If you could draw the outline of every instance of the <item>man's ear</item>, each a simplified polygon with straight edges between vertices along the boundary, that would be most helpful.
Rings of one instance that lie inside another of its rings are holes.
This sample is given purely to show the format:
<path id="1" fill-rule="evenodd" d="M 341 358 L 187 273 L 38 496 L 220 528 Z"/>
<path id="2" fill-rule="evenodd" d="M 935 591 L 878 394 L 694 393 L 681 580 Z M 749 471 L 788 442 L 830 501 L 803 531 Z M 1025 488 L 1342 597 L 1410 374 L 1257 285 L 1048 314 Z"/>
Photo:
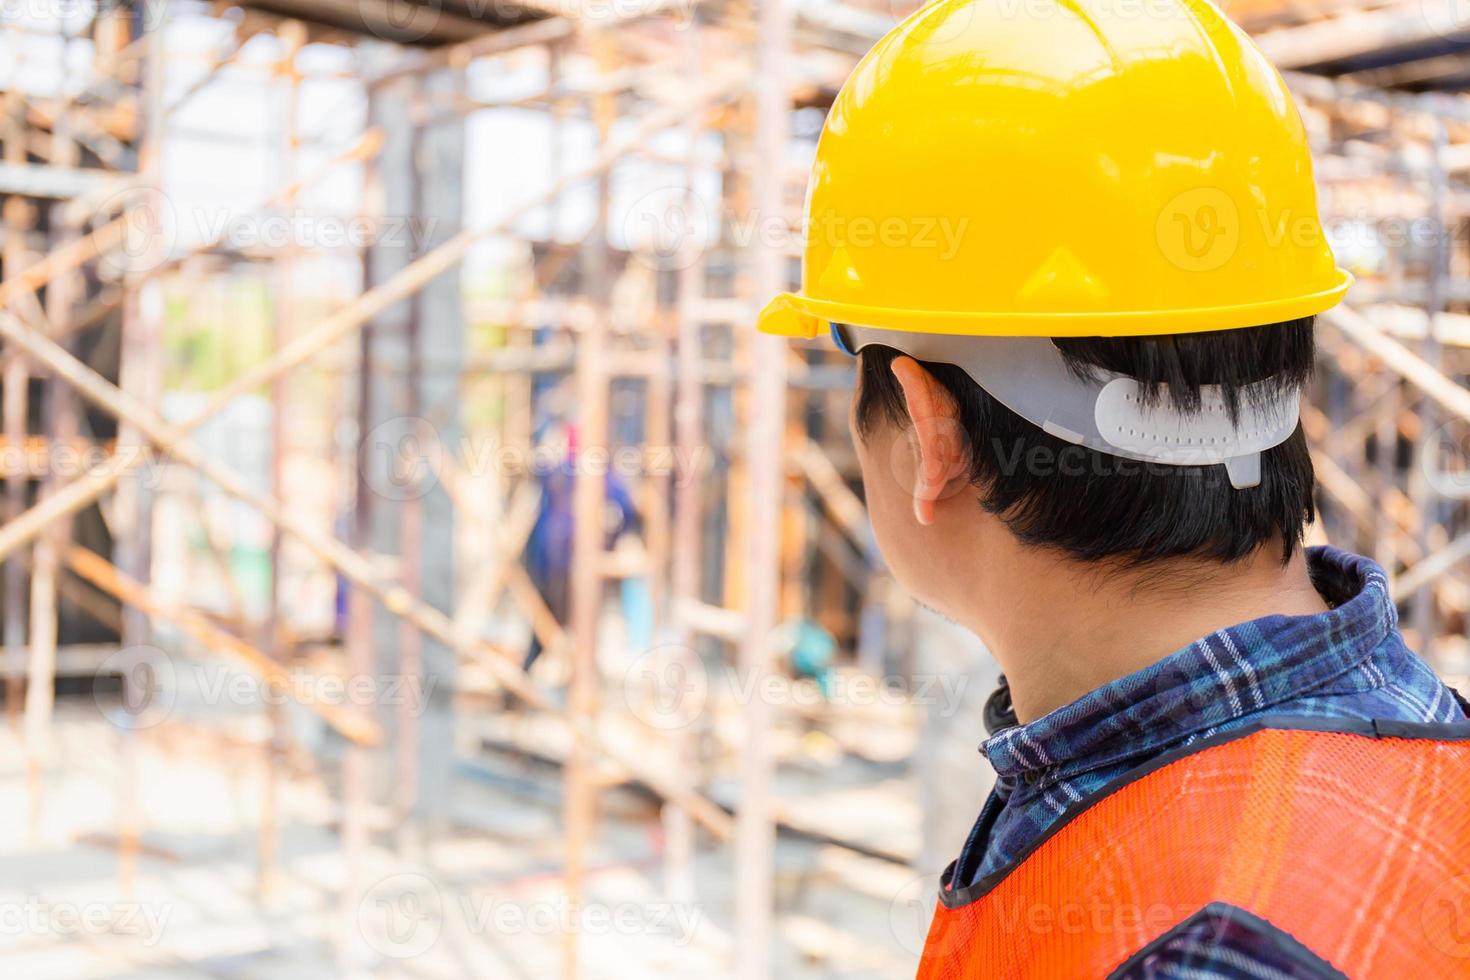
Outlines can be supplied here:
<path id="1" fill-rule="evenodd" d="M 891 370 L 902 390 L 912 427 L 908 433 L 909 444 L 917 456 L 913 494 L 914 513 L 919 525 L 930 525 L 934 522 L 936 503 L 969 482 L 968 440 L 960 420 L 958 407 L 950 392 L 913 358 L 901 355 L 892 361 Z"/>

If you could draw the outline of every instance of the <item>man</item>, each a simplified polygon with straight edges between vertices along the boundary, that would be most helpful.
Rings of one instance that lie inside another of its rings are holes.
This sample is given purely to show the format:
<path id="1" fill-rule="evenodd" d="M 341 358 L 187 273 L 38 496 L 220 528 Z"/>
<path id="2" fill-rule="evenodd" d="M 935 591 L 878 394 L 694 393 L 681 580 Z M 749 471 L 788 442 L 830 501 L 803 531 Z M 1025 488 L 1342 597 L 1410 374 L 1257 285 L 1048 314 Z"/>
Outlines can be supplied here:
<path id="1" fill-rule="evenodd" d="M 999 779 L 945 880 L 920 971 L 926 977 L 1470 977 L 1470 728 L 1466 704 L 1402 643 L 1383 571 L 1362 557 L 1301 544 L 1313 514 L 1313 473 L 1297 410 L 1313 361 L 1313 317 L 1338 301 L 1350 284 L 1322 237 L 1304 132 L 1287 88 L 1247 38 L 1210 5 L 1188 0 L 1120 7 L 1095 0 L 937 0 L 904 22 L 861 62 L 833 106 L 812 173 L 802 292 L 777 297 L 761 315 L 763 331 L 807 338 L 825 332 L 860 361 L 852 421 L 873 528 L 892 571 L 917 599 L 982 637 L 1009 681 L 987 704 L 984 750 Z"/>
<path id="2" fill-rule="evenodd" d="M 560 621 L 566 621 L 571 609 L 571 568 L 574 551 L 575 527 L 574 504 L 578 442 L 576 426 L 554 419 L 552 423 L 560 426 L 564 442 L 562 459 L 553 466 L 538 466 L 536 473 L 541 492 L 538 513 L 527 541 L 525 564 L 530 578 L 549 610 Z M 606 546 L 610 551 L 624 535 L 639 531 L 640 521 L 631 493 L 617 473 L 609 471 L 605 478 L 606 495 L 603 513 Z M 533 629 L 522 669 L 529 672 L 545 650 L 539 636 Z M 631 649 L 647 648 L 648 643 L 630 635 Z M 624 616 L 631 627 L 641 621 L 641 616 L 631 614 Z M 625 595 L 635 579 L 624 579 Z M 624 603 L 641 607 L 642 603 Z"/>

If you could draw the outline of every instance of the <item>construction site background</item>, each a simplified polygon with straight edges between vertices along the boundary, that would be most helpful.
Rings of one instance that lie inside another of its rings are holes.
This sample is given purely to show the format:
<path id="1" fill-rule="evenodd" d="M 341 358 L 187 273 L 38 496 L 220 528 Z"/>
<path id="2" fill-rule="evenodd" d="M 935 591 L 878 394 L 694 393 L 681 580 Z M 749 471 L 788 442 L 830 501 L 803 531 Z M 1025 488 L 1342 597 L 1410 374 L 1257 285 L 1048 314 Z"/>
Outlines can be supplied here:
<path id="1" fill-rule="evenodd" d="M 0 5 L 0 479 L 0 628 L 6 716 L 0 747 L 0 965 L 20 977 L 910 977 L 938 886 L 993 779 L 977 747 L 997 668 L 975 639 L 916 606 L 890 579 L 873 544 L 846 424 L 852 362 L 822 342 L 791 346 L 753 333 L 759 303 L 797 279 L 804 182 L 827 109 L 861 55 L 915 5 L 908 0 L 523 0 L 19 1 Z M 1359 278 L 1347 305 L 1319 319 L 1319 366 L 1303 416 L 1320 485 L 1314 539 L 1368 554 L 1388 569 L 1407 637 L 1453 685 L 1470 687 L 1470 391 L 1470 101 L 1470 11 L 1449 0 L 1241 0 L 1223 5 L 1287 77 L 1315 147 L 1321 210 L 1339 260 Z"/>

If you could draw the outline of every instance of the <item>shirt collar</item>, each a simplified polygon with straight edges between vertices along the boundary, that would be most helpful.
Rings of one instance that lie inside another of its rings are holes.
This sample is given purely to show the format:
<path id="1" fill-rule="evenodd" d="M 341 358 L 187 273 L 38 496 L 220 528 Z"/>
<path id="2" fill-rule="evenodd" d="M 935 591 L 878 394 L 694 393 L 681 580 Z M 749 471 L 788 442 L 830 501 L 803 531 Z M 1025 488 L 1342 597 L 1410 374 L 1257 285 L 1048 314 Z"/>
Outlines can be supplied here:
<path id="1" fill-rule="evenodd" d="M 1139 671 L 1126 675 L 1026 725 L 1017 725 L 1004 684 L 987 705 L 987 727 L 993 733 L 981 746 L 999 776 L 1035 775 L 1046 769 L 1067 777 L 1135 755 L 1154 752 L 1206 730 L 1301 695 L 1366 660 L 1396 626 L 1397 618 L 1383 570 L 1370 560 L 1329 547 L 1307 549 L 1308 568 L 1314 585 L 1333 608 L 1324 613 L 1304 616 L 1267 616 L 1217 631 Z"/>

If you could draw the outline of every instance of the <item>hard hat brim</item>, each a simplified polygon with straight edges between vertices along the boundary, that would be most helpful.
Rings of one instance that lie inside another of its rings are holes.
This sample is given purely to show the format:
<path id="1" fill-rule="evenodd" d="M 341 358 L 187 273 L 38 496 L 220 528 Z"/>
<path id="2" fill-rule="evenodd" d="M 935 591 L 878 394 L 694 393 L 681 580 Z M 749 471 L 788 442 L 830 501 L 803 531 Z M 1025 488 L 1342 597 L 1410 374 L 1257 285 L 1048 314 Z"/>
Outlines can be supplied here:
<path id="1" fill-rule="evenodd" d="M 1257 326 L 1293 320 L 1323 312 L 1340 302 L 1355 280 L 1349 272 L 1339 267 L 1331 287 L 1304 295 L 1236 305 L 1169 310 L 1086 312 L 967 312 L 879 308 L 827 301 L 789 292 L 776 295 L 757 316 L 757 329 L 764 333 L 794 338 L 815 339 L 831 321 L 904 332 L 977 336 L 1116 337 L 1190 333 Z"/>

